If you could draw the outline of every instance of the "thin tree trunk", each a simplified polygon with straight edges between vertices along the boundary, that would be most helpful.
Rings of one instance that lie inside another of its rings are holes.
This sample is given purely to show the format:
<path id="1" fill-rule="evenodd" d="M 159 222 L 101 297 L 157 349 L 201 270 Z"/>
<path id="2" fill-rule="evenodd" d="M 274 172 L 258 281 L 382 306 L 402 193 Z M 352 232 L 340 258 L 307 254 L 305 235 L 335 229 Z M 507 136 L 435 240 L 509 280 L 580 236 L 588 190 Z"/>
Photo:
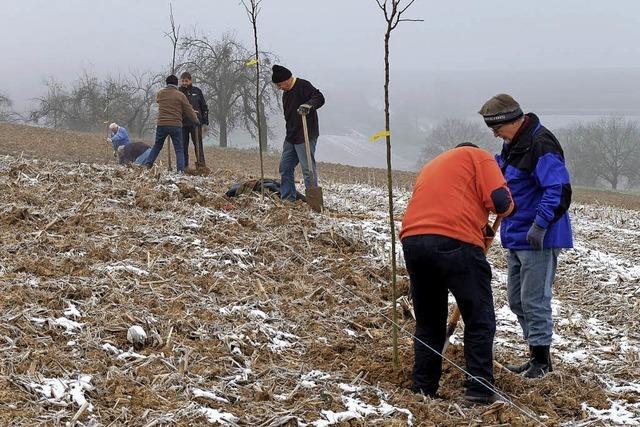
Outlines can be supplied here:
<path id="1" fill-rule="evenodd" d="M 177 46 L 179 38 L 179 26 L 176 31 L 175 21 L 172 10 L 172 5 L 170 2 L 170 13 L 171 33 L 169 37 L 172 42 L 173 47 L 172 56 L 172 63 L 171 74 L 174 75 L 175 73 L 175 61 Z M 169 143 L 167 146 L 167 159 L 168 163 L 167 168 L 170 171 L 172 168 L 172 164 L 171 147 L 173 143 L 171 136 L 168 137 Z M 176 160 L 176 167 L 177 165 L 177 158 Z"/>
<path id="2" fill-rule="evenodd" d="M 260 72 L 259 49 L 258 43 L 257 20 L 257 13 L 258 13 L 256 1 L 252 0 L 252 15 L 251 13 L 254 36 L 254 40 L 256 67 L 256 116 L 258 135 L 261 182 L 261 197 L 263 203 L 264 201 L 264 163 L 263 158 L 261 110 L 260 89 Z"/>
<path id="3" fill-rule="evenodd" d="M 397 311 L 396 305 L 397 297 L 397 281 L 396 277 L 397 273 L 396 258 L 396 238 L 394 214 L 392 169 L 391 148 L 390 123 L 389 80 L 390 82 L 389 45 L 390 36 L 392 28 L 389 23 L 385 37 L 385 83 L 384 87 L 385 95 L 385 129 L 387 133 L 386 139 L 387 157 L 387 180 L 388 190 L 389 218 L 391 237 L 391 254 L 392 276 L 392 300 L 393 308 L 392 312 L 393 328 L 392 338 L 393 340 L 393 362 L 396 369 L 399 367 L 398 344 L 398 334 Z"/>
<path id="4" fill-rule="evenodd" d="M 263 101 L 261 96 L 260 104 L 261 108 L 260 112 L 261 120 L 260 124 L 261 132 L 259 136 L 261 145 L 263 152 L 266 152 L 268 143 L 267 137 L 268 131 L 267 119 L 265 113 L 264 114 L 265 108 Z"/>
<path id="5" fill-rule="evenodd" d="M 228 144 L 227 139 L 228 134 L 226 118 L 221 120 L 220 121 L 219 142 L 220 147 L 223 148 L 227 148 Z"/>

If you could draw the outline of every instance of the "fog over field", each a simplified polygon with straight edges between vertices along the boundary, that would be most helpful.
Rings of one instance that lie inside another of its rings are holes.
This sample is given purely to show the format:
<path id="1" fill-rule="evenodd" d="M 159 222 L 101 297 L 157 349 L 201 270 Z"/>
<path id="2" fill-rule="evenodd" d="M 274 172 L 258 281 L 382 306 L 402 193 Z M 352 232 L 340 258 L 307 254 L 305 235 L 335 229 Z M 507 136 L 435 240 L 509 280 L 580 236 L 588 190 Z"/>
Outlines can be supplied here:
<path id="1" fill-rule="evenodd" d="M 424 19 L 417 23 L 403 23 L 392 36 L 391 65 L 392 128 L 397 136 L 394 145 L 398 168 L 414 168 L 429 129 L 445 118 L 480 119 L 475 112 L 487 98 L 499 92 L 511 93 L 527 111 L 534 111 L 552 128 L 611 115 L 633 118 L 640 116 L 640 45 L 640 3 L 635 1 L 597 2 L 543 0 L 529 5 L 503 0 L 487 3 L 465 0 L 453 3 L 418 0 L 407 17 Z M 1 29 L 0 91 L 13 101 L 15 110 L 25 113 L 33 106 L 33 99 L 45 93 L 44 81 L 51 78 L 64 83 L 74 82 L 85 71 L 99 77 L 165 70 L 171 61 L 171 45 L 164 35 L 169 26 L 169 3 L 156 0 L 95 2 L 68 0 L 54 2 L 5 0 L 3 4 L 3 24 Z M 326 94 L 327 102 L 321 113 L 321 129 L 329 147 L 346 143 L 367 155 L 350 158 L 347 152 L 334 155 L 352 162 L 376 165 L 383 161 L 383 147 L 363 147 L 369 135 L 382 129 L 383 37 L 385 22 L 374 0 L 303 2 L 292 0 L 264 0 L 259 22 L 260 47 L 276 55 L 294 74 L 309 79 Z M 174 0 L 174 15 L 183 35 L 202 34 L 214 39 L 230 32 L 248 46 L 253 36 L 244 10 L 237 0 Z M 279 114 L 271 114 L 270 125 L 274 132 L 269 144 L 277 148 L 281 145 L 282 123 Z M 230 144 L 237 147 L 252 145 L 251 138 L 240 130 L 233 133 Z M 332 154 L 320 147 L 318 156 L 330 159 Z"/>

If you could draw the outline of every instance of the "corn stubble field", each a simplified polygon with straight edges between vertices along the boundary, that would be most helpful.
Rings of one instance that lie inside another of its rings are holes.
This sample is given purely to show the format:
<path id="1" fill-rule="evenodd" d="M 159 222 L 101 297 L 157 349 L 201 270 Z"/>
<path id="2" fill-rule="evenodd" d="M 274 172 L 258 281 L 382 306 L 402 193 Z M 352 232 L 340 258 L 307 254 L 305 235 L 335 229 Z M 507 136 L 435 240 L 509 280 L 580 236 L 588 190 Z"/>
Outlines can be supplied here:
<path id="1" fill-rule="evenodd" d="M 257 153 L 207 149 L 209 176 L 175 175 L 162 166 L 149 170 L 116 166 L 101 136 L 0 124 L 0 241 L 0 425 L 191 425 L 206 424 L 266 426 L 326 425 L 540 425 L 509 405 L 467 406 L 462 399 L 462 374 L 445 362 L 441 399 L 426 399 L 409 392 L 412 357 L 412 339 L 400 335 L 401 369 L 393 370 L 390 326 L 383 318 L 392 314 L 384 171 L 323 164 L 319 166 L 329 212 L 318 216 L 302 204 L 284 205 L 268 196 L 263 202 L 259 195 L 228 199 L 223 193 L 235 182 L 257 177 Z M 542 380 L 528 382 L 497 367 L 497 387 L 546 425 L 640 425 L 640 199 L 615 193 L 580 190 L 571 210 L 577 248 L 562 255 L 555 291 L 556 335 L 553 354 L 556 371 Z M 506 264 L 503 250 L 496 244 L 491 253 L 497 316 L 496 359 L 501 364 L 520 359 L 525 351 L 515 320 L 506 304 Z M 414 174 L 396 173 L 396 210 L 401 217 L 409 197 Z M 147 334 L 144 347 L 134 349 L 126 338 L 130 326 L 139 324 Z M 413 331 L 413 321 L 405 297 L 399 301 L 401 326 Z M 463 363 L 460 330 L 448 353 L 456 363 Z M 277 155 L 266 157 L 267 176 L 276 177 Z M 400 269 L 400 295 L 407 293 L 406 271 Z"/>

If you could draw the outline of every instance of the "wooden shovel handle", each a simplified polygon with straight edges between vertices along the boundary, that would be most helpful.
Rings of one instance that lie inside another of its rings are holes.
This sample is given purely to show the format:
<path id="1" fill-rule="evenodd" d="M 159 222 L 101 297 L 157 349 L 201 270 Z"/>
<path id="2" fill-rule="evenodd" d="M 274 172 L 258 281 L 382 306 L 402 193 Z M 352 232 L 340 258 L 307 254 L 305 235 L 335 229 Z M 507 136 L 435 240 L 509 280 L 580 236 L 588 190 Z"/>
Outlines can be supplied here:
<path id="1" fill-rule="evenodd" d="M 313 165 L 310 146 L 310 142 L 308 132 L 307 118 L 305 114 L 301 115 L 303 126 L 303 131 L 305 143 L 305 148 L 309 171 L 312 184 L 316 180 L 315 169 Z"/>

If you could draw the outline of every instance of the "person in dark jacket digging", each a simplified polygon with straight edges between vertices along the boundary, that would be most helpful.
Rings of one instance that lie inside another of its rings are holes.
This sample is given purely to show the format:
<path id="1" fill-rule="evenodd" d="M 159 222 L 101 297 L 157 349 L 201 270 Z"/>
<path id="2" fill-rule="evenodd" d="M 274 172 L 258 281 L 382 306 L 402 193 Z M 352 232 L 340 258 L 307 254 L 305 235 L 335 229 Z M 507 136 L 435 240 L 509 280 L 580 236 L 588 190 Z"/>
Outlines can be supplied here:
<path id="1" fill-rule="evenodd" d="M 464 335 L 464 354 L 468 373 L 472 376 L 466 383 L 465 399 L 475 403 L 492 403 L 499 399 L 493 390 L 493 342 L 496 326 L 491 284 L 492 271 L 484 253 L 491 236 L 485 232 L 489 214 L 508 215 L 513 209 L 512 198 L 499 168 L 491 154 L 470 143 L 464 143 L 432 159 L 420 172 L 404 216 L 400 235 L 407 269 L 409 274 L 416 321 L 414 345 L 413 391 L 434 397 L 438 389 L 442 370 L 442 357 L 432 350 L 441 351 L 445 343 L 448 305 L 448 290 L 455 297 L 465 324 Z"/>
<path id="2" fill-rule="evenodd" d="M 180 91 L 186 96 L 197 115 L 200 123 L 197 124 L 190 120 L 188 116 L 183 117 L 183 128 L 182 128 L 185 163 L 185 167 L 189 167 L 189 140 L 192 139 L 197 156 L 195 162 L 196 167 L 205 167 L 205 162 L 202 137 L 208 132 L 209 118 L 209 113 L 207 104 L 204 96 L 201 90 L 192 84 L 192 78 L 191 74 L 187 72 L 183 72 L 180 77 Z"/>
<path id="3" fill-rule="evenodd" d="M 162 149 L 165 139 L 170 136 L 173 144 L 176 157 L 176 166 L 178 172 L 184 172 L 185 167 L 182 137 L 183 116 L 185 115 L 196 124 L 199 123 L 197 116 L 191 105 L 185 96 L 178 89 L 178 78 L 174 75 L 169 75 L 166 80 L 166 87 L 162 89 L 157 93 L 156 100 L 158 107 L 157 127 L 156 132 L 155 143 L 144 164 L 146 167 L 151 167 Z"/>
<path id="4" fill-rule="evenodd" d="M 317 186 L 317 171 L 315 157 L 316 146 L 319 135 L 319 129 L 317 109 L 321 108 L 325 102 L 324 95 L 308 81 L 303 79 L 294 77 L 289 69 L 279 65 L 274 65 L 272 69 L 272 80 L 283 93 L 282 101 L 286 126 L 286 135 L 279 170 L 281 177 L 281 199 L 289 201 L 295 201 L 297 195 L 294 176 L 295 167 L 300 163 L 306 188 Z M 305 149 L 303 129 L 301 115 L 306 115 L 307 119 L 311 153 L 312 169 L 316 172 L 312 183 Z"/>
<path id="5" fill-rule="evenodd" d="M 119 161 L 119 164 L 126 165 L 132 164 L 143 165 L 151 151 L 151 147 L 143 142 L 134 142 L 129 144 L 119 147 L 117 153 Z"/>
<path id="6" fill-rule="evenodd" d="M 493 131 L 494 136 L 504 140 L 503 150 L 496 158 L 511 191 L 516 207 L 515 213 L 502 222 L 500 233 L 502 245 L 509 250 L 508 259 L 508 300 L 511 309 L 517 317 L 530 350 L 529 360 L 522 364 L 506 366 L 513 372 L 522 373 L 527 378 L 540 378 L 553 370 L 550 354 L 550 347 L 552 343 L 553 325 L 551 302 L 553 285 L 560 249 L 573 247 L 572 231 L 568 211 L 571 200 L 572 190 L 562 148 L 555 136 L 541 124 L 539 118 L 533 113 L 524 114 L 519 104 L 508 94 L 499 94 L 488 100 L 479 111 L 488 127 Z"/>

